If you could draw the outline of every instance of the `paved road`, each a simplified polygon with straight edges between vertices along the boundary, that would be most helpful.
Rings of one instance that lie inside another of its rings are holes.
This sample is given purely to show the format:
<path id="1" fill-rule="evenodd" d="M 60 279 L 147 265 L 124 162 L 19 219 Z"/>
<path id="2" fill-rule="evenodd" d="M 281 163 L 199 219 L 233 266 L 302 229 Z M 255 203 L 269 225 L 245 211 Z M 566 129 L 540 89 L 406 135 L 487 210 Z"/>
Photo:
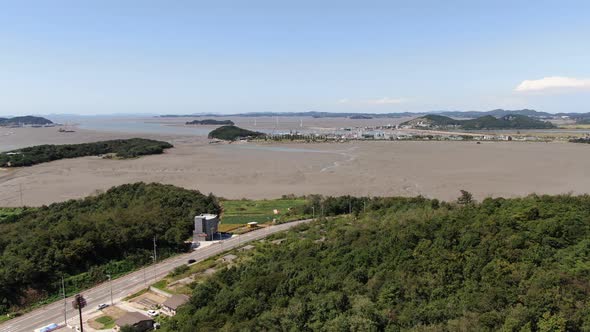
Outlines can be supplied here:
<path id="1" fill-rule="evenodd" d="M 260 239 L 274 233 L 286 230 L 302 223 L 310 222 L 311 218 L 268 227 L 241 235 L 201 248 L 189 253 L 173 257 L 156 264 L 137 271 L 112 281 L 113 300 L 115 304 L 123 298 L 140 290 L 164 277 L 174 268 L 187 263 L 187 259 L 194 259 L 198 262 L 227 250 L 240 246 L 244 243 Z M 0 331 L 7 332 L 27 331 L 31 332 L 35 329 L 53 323 L 64 323 L 64 301 L 58 301 L 6 322 L 0 325 Z M 110 284 L 107 282 L 82 292 L 87 301 L 88 305 L 82 313 L 89 313 L 96 310 L 98 304 L 105 303 L 110 303 Z M 78 325 L 78 315 L 71 305 L 73 298 L 71 297 L 66 299 L 68 323 Z"/>

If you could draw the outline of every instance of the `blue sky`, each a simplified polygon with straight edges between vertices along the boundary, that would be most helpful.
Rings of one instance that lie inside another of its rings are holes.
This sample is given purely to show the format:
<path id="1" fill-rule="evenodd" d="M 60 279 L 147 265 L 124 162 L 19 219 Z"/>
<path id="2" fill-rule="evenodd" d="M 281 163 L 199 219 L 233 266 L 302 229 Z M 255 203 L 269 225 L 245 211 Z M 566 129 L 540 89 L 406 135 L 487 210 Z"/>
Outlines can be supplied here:
<path id="1" fill-rule="evenodd" d="M 319 1 L 147 1 L 0 1 L 0 115 L 67 113 L 90 114 L 130 113 L 186 113 L 207 112 L 228 113 L 266 111 L 330 111 L 387 112 L 445 110 L 475 110 L 532 108 L 550 112 L 590 112 L 590 1 Z"/>

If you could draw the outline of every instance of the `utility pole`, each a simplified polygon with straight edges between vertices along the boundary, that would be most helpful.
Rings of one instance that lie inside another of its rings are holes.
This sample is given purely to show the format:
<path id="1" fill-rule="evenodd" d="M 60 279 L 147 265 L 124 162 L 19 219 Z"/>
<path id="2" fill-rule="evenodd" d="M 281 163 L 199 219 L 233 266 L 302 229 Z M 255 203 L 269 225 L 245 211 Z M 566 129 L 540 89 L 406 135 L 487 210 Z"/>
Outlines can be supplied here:
<path id="1" fill-rule="evenodd" d="M 112 279 L 110 274 L 107 275 L 110 286 L 110 291 L 111 307 L 113 304 L 113 294 L 112 283 Z"/>
<path id="2" fill-rule="evenodd" d="M 312 206 L 312 219 L 315 219 L 315 206 Z"/>
<path id="3" fill-rule="evenodd" d="M 154 270 L 154 280 L 155 282 L 157 278 L 156 269 L 157 253 L 156 244 L 156 236 L 154 236 L 153 240 L 154 256 L 153 254 Z"/>
<path id="4" fill-rule="evenodd" d="M 79 311 L 80 328 L 80 332 L 84 332 L 83 327 L 82 310 L 86 305 L 87 303 L 83 296 L 79 294 L 78 293 L 75 297 L 74 301 L 72 303 L 73 307 Z"/>
<path id="5" fill-rule="evenodd" d="M 22 183 L 19 183 L 19 187 L 20 199 L 20 204 L 23 208 L 24 206 L 23 196 L 22 187 Z"/>
<path id="6" fill-rule="evenodd" d="M 67 304 L 66 299 L 65 284 L 63 276 L 62 276 L 61 280 L 62 286 L 62 293 L 64 304 L 64 325 L 67 325 Z"/>

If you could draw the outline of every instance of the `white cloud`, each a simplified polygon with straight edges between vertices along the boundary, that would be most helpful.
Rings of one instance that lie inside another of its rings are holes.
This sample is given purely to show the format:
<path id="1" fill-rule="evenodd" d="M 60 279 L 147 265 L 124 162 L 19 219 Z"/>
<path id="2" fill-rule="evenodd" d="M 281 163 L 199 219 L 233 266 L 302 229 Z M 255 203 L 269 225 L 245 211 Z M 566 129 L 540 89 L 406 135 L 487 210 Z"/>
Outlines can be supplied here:
<path id="1" fill-rule="evenodd" d="M 519 92 L 538 91 L 548 90 L 569 89 L 590 89 L 590 79 L 580 79 L 576 78 L 564 77 L 552 76 L 554 77 L 546 77 L 541 79 L 535 80 L 526 80 L 522 82 L 516 87 L 515 91 Z"/>
<path id="2" fill-rule="evenodd" d="M 398 98 L 382 97 L 384 98 L 377 99 L 361 100 L 357 101 L 351 100 L 347 98 L 340 99 L 338 102 L 340 104 L 355 104 L 384 105 L 401 104 L 407 102 L 407 99 L 402 98 Z"/>

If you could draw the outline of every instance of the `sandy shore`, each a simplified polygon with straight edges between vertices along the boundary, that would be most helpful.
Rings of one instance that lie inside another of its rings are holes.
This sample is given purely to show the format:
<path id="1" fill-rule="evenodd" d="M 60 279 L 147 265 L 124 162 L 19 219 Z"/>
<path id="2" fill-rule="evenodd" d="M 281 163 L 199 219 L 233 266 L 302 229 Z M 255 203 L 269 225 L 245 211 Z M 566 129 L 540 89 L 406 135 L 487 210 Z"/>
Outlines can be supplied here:
<path id="1" fill-rule="evenodd" d="M 89 157 L 58 161 L 20 169 L 0 170 L 0 206 L 18 206 L 22 203 L 33 206 L 83 197 L 116 185 L 139 181 L 168 183 L 230 198 L 270 198 L 288 194 L 364 195 L 381 196 L 403 195 L 408 196 L 422 195 L 447 200 L 456 199 L 461 188 L 470 191 L 478 198 L 489 196 L 515 197 L 530 194 L 586 193 L 590 191 L 590 178 L 587 173 L 590 159 L 589 145 L 561 143 L 531 143 L 501 142 L 476 144 L 472 142 L 359 142 L 336 144 L 220 144 L 208 144 L 206 138 L 196 137 L 140 135 L 172 141 L 176 147 L 163 154 L 130 160 L 104 160 L 97 157 Z M 41 139 L 48 143 L 74 142 L 139 136 L 80 131 L 64 138 L 53 131 L 42 132 L 37 128 L 33 133 L 0 136 L 0 148 L 8 144 L 26 146 Z"/>

